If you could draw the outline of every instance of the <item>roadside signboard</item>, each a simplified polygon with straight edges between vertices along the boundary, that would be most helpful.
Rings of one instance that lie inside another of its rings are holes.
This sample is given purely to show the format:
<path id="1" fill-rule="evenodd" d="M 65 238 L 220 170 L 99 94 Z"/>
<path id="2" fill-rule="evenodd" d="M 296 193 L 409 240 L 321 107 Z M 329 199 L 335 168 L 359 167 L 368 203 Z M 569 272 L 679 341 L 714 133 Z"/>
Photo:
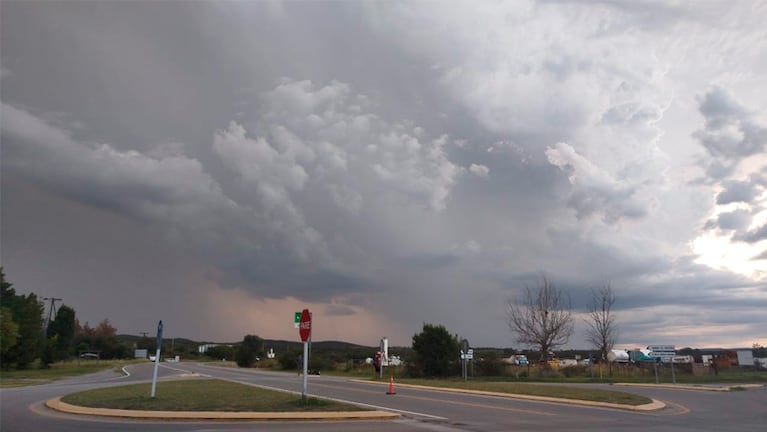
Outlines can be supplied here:
<path id="1" fill-rule="evenodd" d="M 663 363 L 671 363 L 673 359 L 676 354 L 675 346 L 671 345 L 651 345 L 646 348 L 650 351 L 649 356 L 656 358 L 660 358 Z"/>
<path id="2" fill-rule="evenodd" d="M 294 317 L 294 328 L 298 329 L 299 327 L 302 312 L 298 311 L 300 312 L 295 312 Z"/>
<path id="3" fill-rule="evenodd" d="M 299 332 L 302 342 L 307 342 L 310 336 L 311 332 L 311 315 L 308 309 L 304 309 L 301 314 L 299 322 Z"/>
<path id="4" fill-rule="evenodd" d="M 158 324 L 157 330 L 156 343 L 156 350 L 160 350 L 162 345 L 163 329 L 163 323 L 161 319 Z"/>

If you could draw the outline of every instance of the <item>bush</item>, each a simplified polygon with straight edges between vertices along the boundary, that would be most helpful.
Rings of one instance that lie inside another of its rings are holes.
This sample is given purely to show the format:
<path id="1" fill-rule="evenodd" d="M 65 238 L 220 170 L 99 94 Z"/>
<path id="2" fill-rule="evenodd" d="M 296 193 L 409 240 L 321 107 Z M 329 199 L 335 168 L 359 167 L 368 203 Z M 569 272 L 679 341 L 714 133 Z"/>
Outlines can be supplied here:
<path id="1" fill-rule="evenodd" d="M 238 366 L 243 367 L 252 367 L 257 360 L 258 354 L 262 351 L 263 341 L 260 337 L 253 335 L 246 335 L 243 340 L 242 344 L 238 348 L 236 354 L 236 361 Z"/>
<path id="2" fill-rule="evenodd" d="M 474 360 L 474 371 L 475 375 L 480 376 L 502 376 L 504 372 L 505 368 L 505 363 L 501 359 L 495 358 L 486 358 L 481 360 Z"/>
<path id="3" fill-rule="evenodd" d="M 412 341 L 412 348 L 415 353 L 417 367 L 421 368 L 421 373 L 426 376 L 433 377 L 443 377 L 460 374 L 460 366 L 456 367 L 454 360 L 456 358 L 460 348 L 460 344 L 457 335 L 451 335 L 443 325 L 435 325 L 424 323 L 422 332 L 413 336 Z"/>
<path id="4" fill-rule="evenodd" d="M 296 370 L 302 368 L 302 364 L 300 365 L 298 364 L 298 360 L 302 355 L 299 351 L 293 350 L 286 350 L 278 355 L 277 359 L 281 369 L 284 370 Z"/>
<path id="5" fill-rule="evenodd" d="M 335 370 L 336 363 L 331 357 L 323 355 L 311 355 L 309 361 L 310 359 L 309 370 L 315 370 L 328 371 Z"/>
<path id="6" fill-rule="evenodd" d="M 588 367 L 584 366 L 567 366 L 560 369 L 561 373 L 566 377 L 587 376 L 588 374 Z"/>

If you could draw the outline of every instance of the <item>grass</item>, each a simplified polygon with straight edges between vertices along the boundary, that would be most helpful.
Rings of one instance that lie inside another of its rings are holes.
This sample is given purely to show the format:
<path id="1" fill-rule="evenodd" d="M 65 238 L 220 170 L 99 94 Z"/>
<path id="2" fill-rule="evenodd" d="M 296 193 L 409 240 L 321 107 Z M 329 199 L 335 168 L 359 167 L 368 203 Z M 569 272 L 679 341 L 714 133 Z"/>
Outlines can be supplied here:
<path id="1" fill-rule="evenodd" d="M 146 383 L 93 390 L 70 394 L 61 399 L 66 403 L 87 407 L 138 410 L 175 411 L 281 412 L 328 411 L 361 411 L 359 407 L 323 399 L 309 398 L 305 401 L 295 394 L 271 390 L 215 379 L 197 379 L 191 380 L 161 382 L 157 384 L 155 399 L 150 398 L 151 383 Z"/>
<path id="2" fill-rule="evenodd" d="M 72 361 L 56 363 L 51 365 L 46 369 L 40 369 L 37 364 L 30 365 L 30 369 L 18 370 L 0 370 L 0 387 L 17 387 L 33 385 L 46 384 L 64 378 L 88 374 L 110 369 L 114 369 L 118 374 L 122 367 L 136 361 L 121 361 L 105 360 L 95 361 L 91 360 L 85 361 L 81 361 L 79 367 L 76 360 Z"/>
<path id="3" fill-rule="evenodd" d="M 464 389 L 523 395 L 550 397 L 610 403 L 635 406 L 650 403 L 652 399 L 642 396 L 618 391 L 549 385 L 542 385 L 514 382 L 484 381 L 442 380 L 410 379 L 400 379 L 399 383 L 422 385 L 434 387 Z"/>

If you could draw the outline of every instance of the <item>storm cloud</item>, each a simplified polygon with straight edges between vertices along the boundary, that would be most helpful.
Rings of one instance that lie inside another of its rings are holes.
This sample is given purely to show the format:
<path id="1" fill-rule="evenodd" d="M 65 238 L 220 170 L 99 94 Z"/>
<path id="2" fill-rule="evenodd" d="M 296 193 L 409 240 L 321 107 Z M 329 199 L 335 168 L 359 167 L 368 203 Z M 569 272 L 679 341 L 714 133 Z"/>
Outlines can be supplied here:
<path id="1" fill-rule="evenodd" d="M 452 2 L 437 8 L 426 2 L 115 2 L 3 2 L 2 19 L 2 266 L 18 291 L 63 298 L 84 322 L 109 318 L 121 332 L 137 334 L 161 318 L 172 335 L 201 340 L 236 340 L 251 332 L 267 338 L 295 338 L 291 313 L 309 306 L 315 314 L 315 340 L 334 339 L 374 345 L 385 335 L 396 345 L 406 345 L 424 322 L 438 323 L 481 346 L 510 346 L 514 341 L 505 324 L 505 302 L 544 275 L 570 294 L 577 313 L 584 312 L 591 288 L 609 282 L 615 291 L 623 345 L 747 345 L 764 337 L 767 273 L 767 110 L 763 45 L 767 7 L 760 3 L 641 4 L 530 1 L 511 4 Z M 582 348 L 586 341 L 578 332 L 569 345 Z"/>

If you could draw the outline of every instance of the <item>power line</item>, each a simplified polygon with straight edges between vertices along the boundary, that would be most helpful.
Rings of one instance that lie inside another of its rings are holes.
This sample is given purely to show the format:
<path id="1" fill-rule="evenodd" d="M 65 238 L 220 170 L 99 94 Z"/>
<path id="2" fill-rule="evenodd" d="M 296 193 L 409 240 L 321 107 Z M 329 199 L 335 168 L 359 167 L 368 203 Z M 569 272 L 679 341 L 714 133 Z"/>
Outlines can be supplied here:
<path id="1" fill-rule="evenodd" d="M 48 297 L 44 297 L 42 301 L 46 301 L 50 300 L 50 304 L 48 317 L 46 319 L 44 327 L 44 331 L 47 332 L 48 327 L 50 323 L 55 315 L 56 308 L 55 307 L 55 302 L 57 301 L 61 301 L 64 299 L 60 298 Z"/>

